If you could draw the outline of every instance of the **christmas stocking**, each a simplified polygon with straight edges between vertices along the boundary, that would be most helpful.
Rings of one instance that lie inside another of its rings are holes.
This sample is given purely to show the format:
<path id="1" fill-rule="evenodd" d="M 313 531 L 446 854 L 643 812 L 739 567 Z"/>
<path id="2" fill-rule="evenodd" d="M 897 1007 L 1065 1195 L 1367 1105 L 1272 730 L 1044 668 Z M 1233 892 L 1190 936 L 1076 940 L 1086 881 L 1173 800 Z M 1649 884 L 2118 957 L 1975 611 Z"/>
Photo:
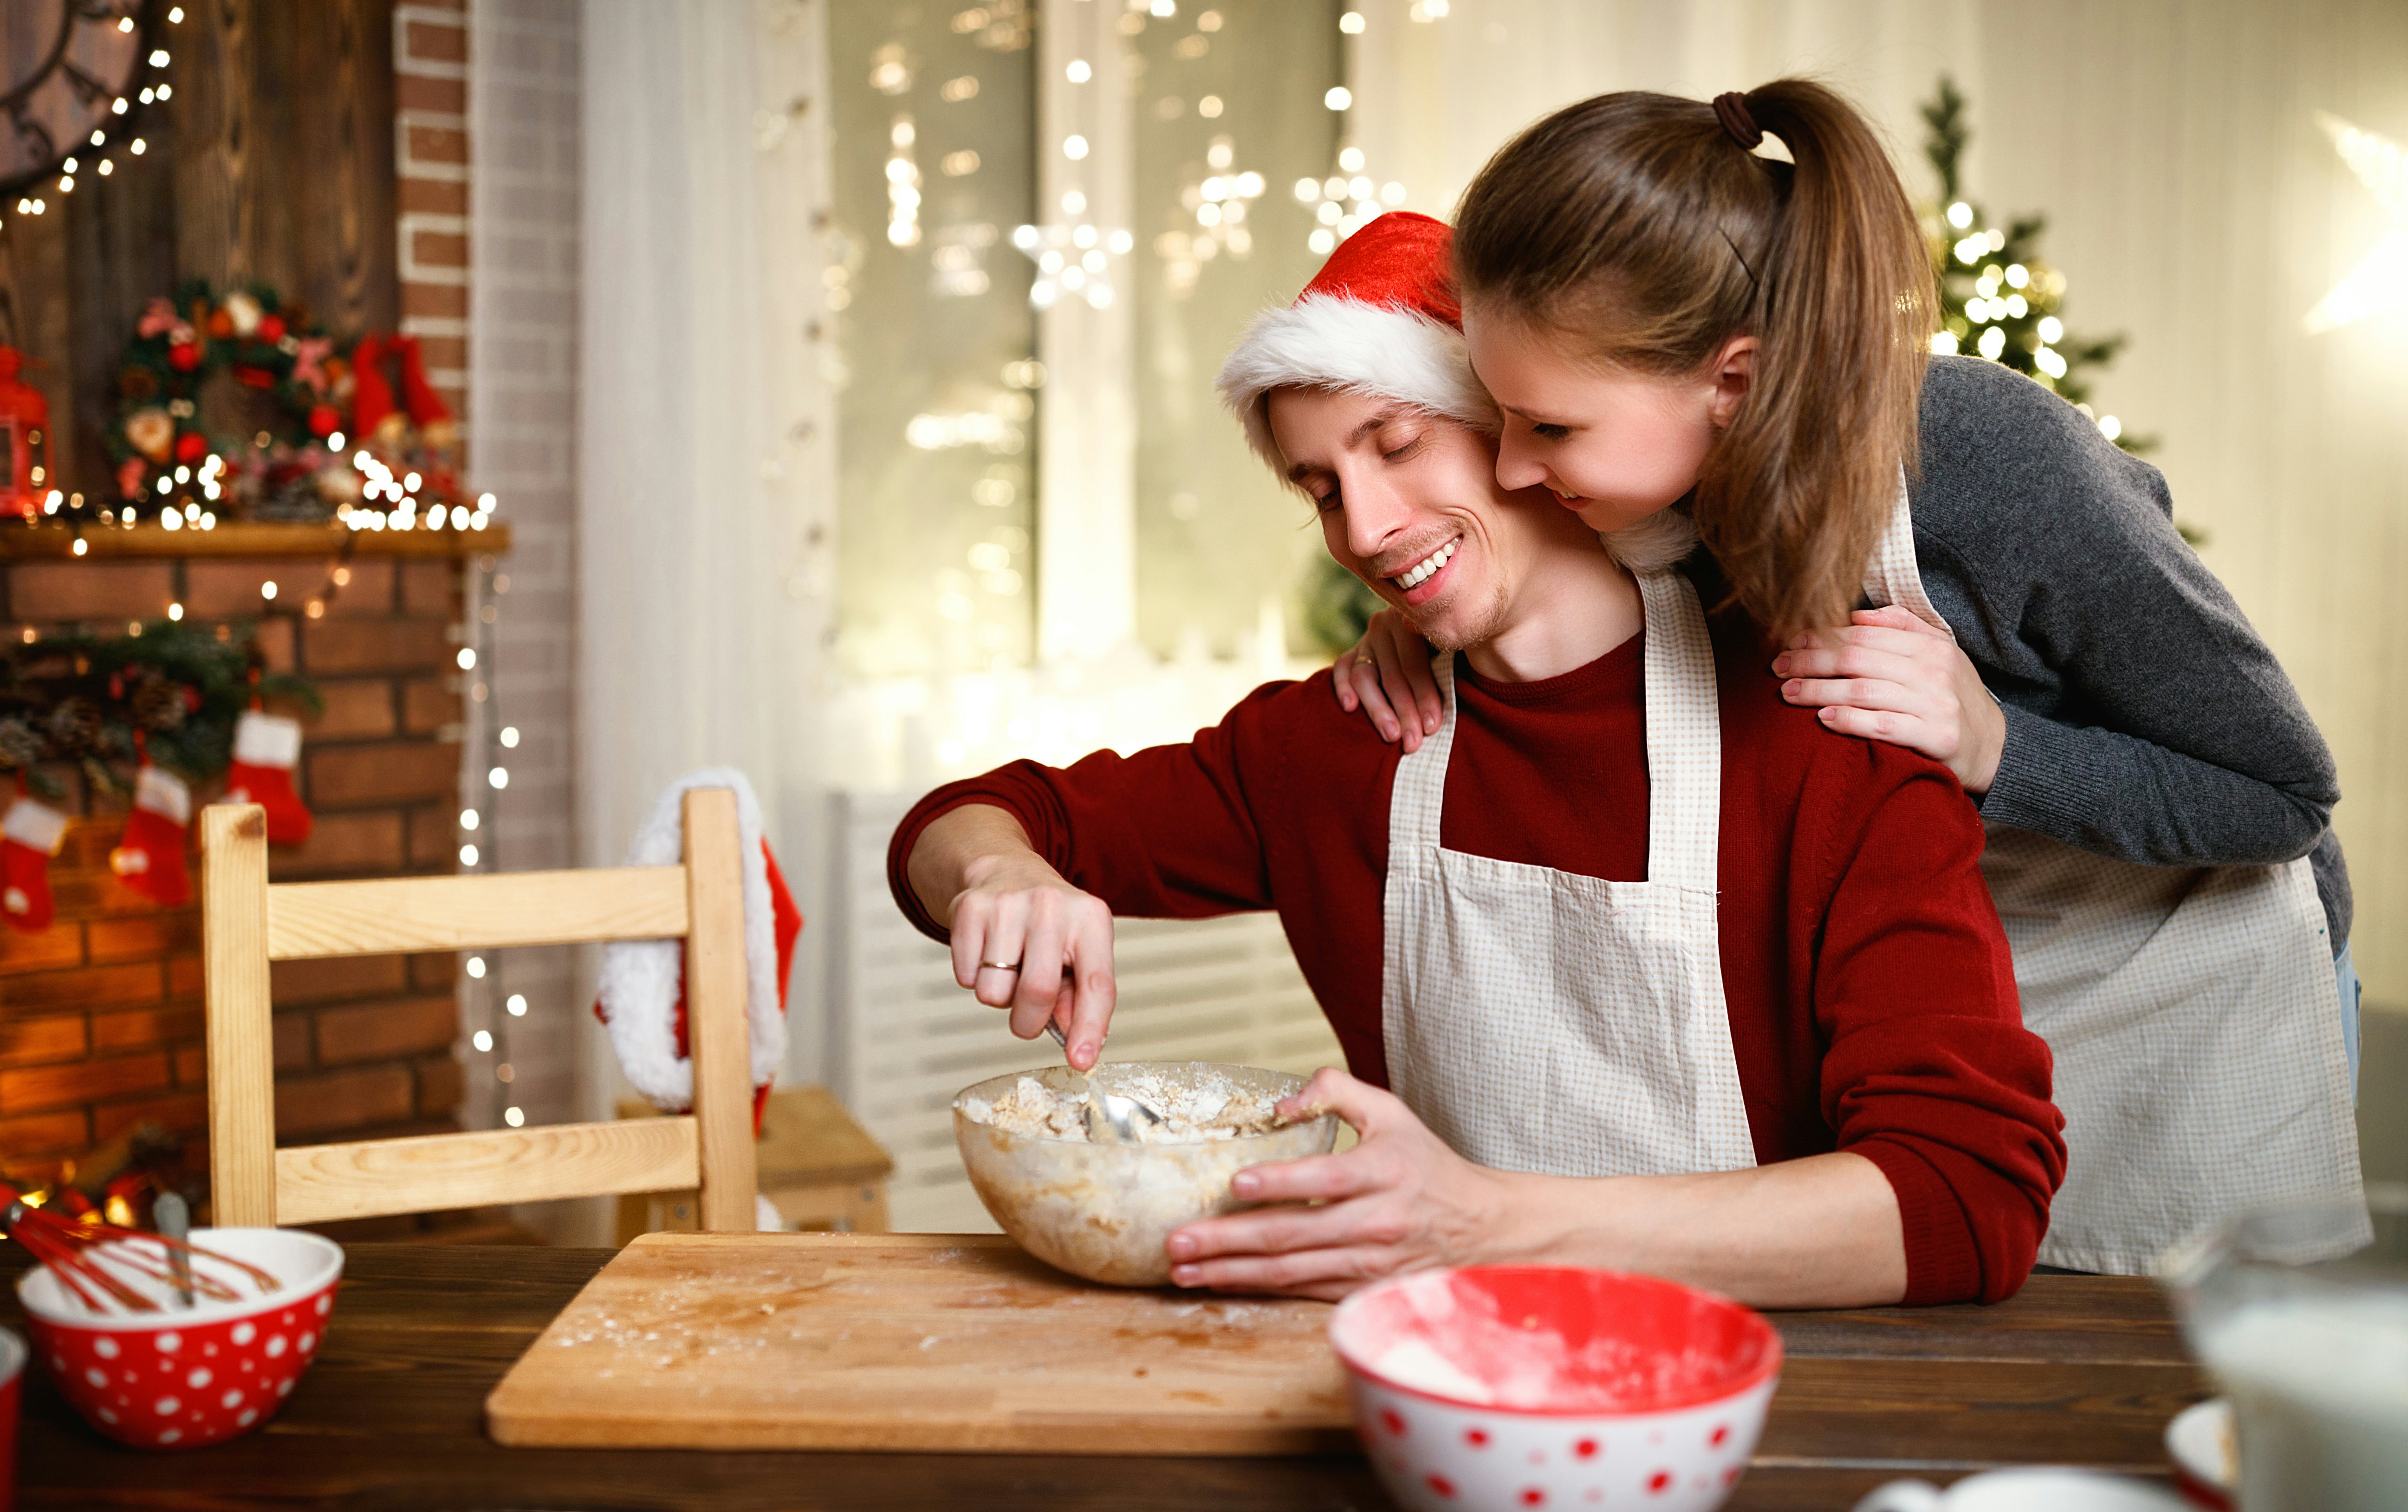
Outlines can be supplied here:
<path id="1" fill-rule="evenodd" d="M 191 892 L 185 843 L 191 810 L 190 789 L 183 779 L 147 763 L 138 772 L 133 809 L 121 844 L 109 854 L 112 870 L 132 889 L 164 906 L 178 907 L 189 901 Z"/>
<path id="2" fill-rule="evenodd" d="M 314 818 L 297 795 L 293 780 L 302 740 L 298 720 L 253 710 L 241 713 L 236 727 L 226 798 L 229 803 L 256 803 L 265 807 L 267 840 L 277 846 L 297 846 L 308 842 Z"/>
<path id="3" fill-rule="evenodd" d="M 393 387 L 384 370 L 387 339 L 372 334 L 362 338 L 353 351 L 352 434 L 363 445 L 372 440 L 389 446 L 397 442 L 406 421 L 397 408 Z"/>
<path id="4" fill-rule="evenodd" d="M 49 863 L 60 848 L 68 820 L 64 813 L 26 797 L 18 798 L 0 825 L 0 914 L 11 927 L 32 934 L 48 928 L 53 918 L 53 899 L 48 877 Z"/>
<path id="5" fill-rule="evenodd" d="M 447 405 L 427 379 L 421 344 L 416 336 L 395 337 L 392 349 L 397 354 L 401 397 L 411 422 L 428 446 L 439 451 L 449 451 L 456 438 L 456 426 Z"/>

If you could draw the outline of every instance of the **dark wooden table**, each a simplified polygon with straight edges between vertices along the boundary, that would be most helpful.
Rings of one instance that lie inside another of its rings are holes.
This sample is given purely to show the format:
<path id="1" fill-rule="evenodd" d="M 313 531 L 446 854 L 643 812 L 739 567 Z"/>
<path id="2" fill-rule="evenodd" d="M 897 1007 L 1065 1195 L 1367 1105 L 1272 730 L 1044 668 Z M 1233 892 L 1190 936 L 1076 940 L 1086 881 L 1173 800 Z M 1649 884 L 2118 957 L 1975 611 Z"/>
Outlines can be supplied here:
<path id="1" fill-rule="evenodd" d="M 480 1413 L 487 1391 L 612 1251 L 352 1245 L 339 1303 L 318 1361 L 281 1415 L 265 1432 L 212 1448 L 168 1455 L 126 1450 L 88 1431 L 35 1365 L 24 1394 L 19 1505 L 29 1508 L 701 1509 L 974 1507 L 985 1512 L 1152 1509 L 1371 1509 L 1390 1506 L 1362 1459 L 1254 1460 L 504 1449 L 485 1438 Z M 1763 1442 L 1730 1507 L 1843 1512 L 1870 1487 L 1909 1474 L 1939 1480 L 2006 1463 L 2071 1462 L 2162 1476 L 2161 1430 L 2174 1413 L 2207 1393 L 2152 1284 L 2129 1279 L 2040 1277 L 2002 1306 L 1774 1315 L 1789 1355 Z M 5 1322 L 22 1328 L 12 1285 L 25 1257 L 0 1245 Z"/>

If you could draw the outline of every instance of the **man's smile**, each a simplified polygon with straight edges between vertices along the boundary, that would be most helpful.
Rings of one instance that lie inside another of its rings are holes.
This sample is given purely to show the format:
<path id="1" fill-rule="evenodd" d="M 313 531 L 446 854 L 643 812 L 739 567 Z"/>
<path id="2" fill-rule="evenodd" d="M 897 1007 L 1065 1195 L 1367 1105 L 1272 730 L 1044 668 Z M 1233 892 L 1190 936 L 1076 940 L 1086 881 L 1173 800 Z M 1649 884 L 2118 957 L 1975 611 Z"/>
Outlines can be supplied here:
<path id="1" fill-rule="evenodd" d="M 1402 592 L 1409 593 L 1436 577 L 1452 559 L 1461 543 L 1462 537 L 1458 535 L 1449 540 L 1399 573 L 1391 575 L 1389 578 Z"/>

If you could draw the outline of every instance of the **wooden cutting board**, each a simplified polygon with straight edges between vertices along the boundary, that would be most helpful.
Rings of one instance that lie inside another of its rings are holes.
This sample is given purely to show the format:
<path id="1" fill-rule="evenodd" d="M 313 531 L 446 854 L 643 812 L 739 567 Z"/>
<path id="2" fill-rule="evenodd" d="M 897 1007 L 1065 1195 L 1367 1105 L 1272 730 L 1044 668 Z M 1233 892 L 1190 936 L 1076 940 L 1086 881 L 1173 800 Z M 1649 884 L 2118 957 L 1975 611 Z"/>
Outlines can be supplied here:
<path id="1" fill-rule="evenodd" d="M 1050 1269 L 1003 1236 L 657 1234 L 637 1238 L 591 1280 L 486 1399 L 487 1426 L 495 1442 L 515 1446 L 1016 1451 L 1051 1453 L 1275 1455 L 1343 1451 L 1354 1444 L 1344 1376 L 1326 1341 L 1326 1304 L 1098 1287 Z"/>

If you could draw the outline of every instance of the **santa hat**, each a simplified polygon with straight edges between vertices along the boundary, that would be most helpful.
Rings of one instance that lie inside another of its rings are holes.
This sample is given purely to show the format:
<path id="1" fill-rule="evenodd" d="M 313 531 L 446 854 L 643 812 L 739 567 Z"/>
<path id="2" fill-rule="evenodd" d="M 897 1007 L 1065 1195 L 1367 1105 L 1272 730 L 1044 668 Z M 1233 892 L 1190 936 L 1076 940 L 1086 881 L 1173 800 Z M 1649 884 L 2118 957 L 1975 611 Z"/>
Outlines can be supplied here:
<path id="1" fill-rule="evenodd" d="M 1398 400 L 1493 435 L 1500 429 L 1500 412 L 1471 369 L 1451 269 L 1451 228 L 1436 219 L 1412 212 L 1388 212 L 1375 218 L 1340 244 L 1291 306 L 1258 314 L 1225 362 L 1216 384 L 1225 403 L 1242 422 L 1251 447 L 1279 474 L 1286 469 L 1268 425 L 1267 399 L 1272 390 L 1287 387 L 1346 392 Z M 1664 509 L 1627 529 L 1600 536 L 1611 553 L 1635 572 L 1668 567 L 1687 556 L 1698 541 L 1692 521 L 1675 509 Z"/>
<path id="2" fill-rule="evenodd" d="M 755 1120 L 786 1050 L 785 994 L 795 945 L 803 922 L 766 840 L 754 792 L 743 775 L 732 769 L 702 769 L 679 779 L 661 793 L 628 849 L 626 865 L 675 865 L 682 859 L 682 794 L 693 788 L 728 788 L 737 795 L 748 992 L 749 1065 L 755 1092 Z M 636 1090 L 664 1111 L 679 1111 L 692 1105 L 693 1072 L 686 1035 L 682 939 L 613 942 L 604 947 L 595 1014 L 603 1020 L 622 1068 Z"/>
<path id="3" fill-rule="evenodd" d="M 1278 472 L 1285 467 L 1269 430 L 1266 401 L 1271 390 L 1285 387 L 1344 391 L 1397 399 L 1493 435 L 1498 429 L 1498 409 L 1472 374 L 1450 270 L 1451 229 L 1439 220 L 1409 211 L 1379 215 L 1341 244 L 1291 306 L 1260 313 L 1224 364 L 1216 384 L 1225 402 L 1244 424 L 1250 445 Z"/>

